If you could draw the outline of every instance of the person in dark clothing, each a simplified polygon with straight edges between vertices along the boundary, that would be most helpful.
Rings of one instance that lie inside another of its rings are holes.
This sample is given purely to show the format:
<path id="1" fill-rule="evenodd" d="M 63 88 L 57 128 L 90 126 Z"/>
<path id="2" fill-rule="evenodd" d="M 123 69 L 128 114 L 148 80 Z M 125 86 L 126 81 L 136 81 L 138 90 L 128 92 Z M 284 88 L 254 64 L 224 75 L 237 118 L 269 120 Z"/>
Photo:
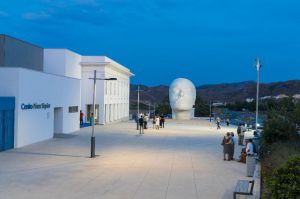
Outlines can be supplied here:
<path id="1" fill-rule="evenodd" d="M 226 136 L 224 136 L 222 141 L 221 145 L 223 145 L 223 149 L 224 161 L 227 159 L 229 162 L 231 159 L 230 155 L 231 151 L 231 145 L 232 141 L 231 137 L 230 132 L 227 132 Z"/>
<path id="2" fill-rule="evenodd" d="M 228 117 L 226 120 L 226 125 L 229 126 L 230 121 Z"/>
<path id="3" fill-rule="evenodd" d="M 161 125 L 161 128 L 164 128 L 165 119 L 163 115 L 161 115 L 160 119 L 161 123 L 160 127 Z"/>
<path id="4" fill-rule="evenodd" d="M 231 144 L 230 155 L 230 159 L 233 160 L 234 160 L 234 153 L 235 145 L 234 134 L 235 133 L 231 132 Z"/>
<path id="5" fill-rule="evenodd" d="M 80 109 L 80 125 L 83 125 L 83 120 L 84 114 Z"/>
<path id="6" fill-rule="evenodd" d="M 140 134 L 142 134 L 143 133 L 144 135 L 144 120 L 142 115 L 139 119 L 139 126 Z"/>

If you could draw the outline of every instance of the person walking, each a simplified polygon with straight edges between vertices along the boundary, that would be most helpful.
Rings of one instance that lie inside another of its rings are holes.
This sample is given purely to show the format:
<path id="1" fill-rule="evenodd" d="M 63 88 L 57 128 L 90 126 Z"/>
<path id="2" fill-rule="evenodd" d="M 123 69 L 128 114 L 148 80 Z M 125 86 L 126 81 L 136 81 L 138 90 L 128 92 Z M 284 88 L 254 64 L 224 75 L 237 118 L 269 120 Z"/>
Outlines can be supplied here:
<path id="1" fill-rule="evenodd" d="M 157 116 L 155 120 L 156 123 L 155 124 L 157 130 L 159 130 L 160 120 L 159 116 Z"/>
<path id="2" fill-rule="evenodd" d="M 80 125 L 83 125 L 83 119 L 84 115 L 81 109 L 80 112 Z"/>
<path id="3" fill-rule="evenodd" d="M 226 120 L 226 125 L 229 126 L 230 121 L 228 117 Z"/>
<path id="4" fill-rule="evenodd" d="M 144 120 L 142 115 L 139 119 L 139 131 L 140 129 L 139 133 L 141 134 L 144 134 Z"/>
<path id="5" fill-rule="evenodd" d="M 221 121 L 219 116 L 218 118 L 217 116 L 216 121 L 217 125 L 217 129 L 221 129 L 220 124 Z"/>
<path id="6" fill-rule="evenodd" d="M 156 121 L 156 116 L 153 116 L 152 120 L 153 128 L 154 129 L 155 129 Z"/>

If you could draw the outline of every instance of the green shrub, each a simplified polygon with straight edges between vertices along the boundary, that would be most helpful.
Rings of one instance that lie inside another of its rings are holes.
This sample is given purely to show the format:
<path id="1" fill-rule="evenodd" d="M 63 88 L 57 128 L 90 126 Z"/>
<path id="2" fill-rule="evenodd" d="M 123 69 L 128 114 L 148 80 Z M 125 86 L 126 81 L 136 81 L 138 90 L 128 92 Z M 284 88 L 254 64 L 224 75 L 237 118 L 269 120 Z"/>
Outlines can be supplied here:
<path id="1" fill-rule="evenodd" d="M 296 126 L 296 124 L 290 120 L 290 119 L 285 116 L 276 115 L 272 115 L 265 123 L 262 135 L 262 142 L 268 144 L 269 144 L 280 141 L 296 140 L 298 136 Z"/>
<path id="2" fill-rule="evenodd" d="M 271 198 L 278 199 L 296 199 L 300 198 L 300 156 L 293 156 L 281 167 L 275 170 L 270 181 L 270 188 Z"/>

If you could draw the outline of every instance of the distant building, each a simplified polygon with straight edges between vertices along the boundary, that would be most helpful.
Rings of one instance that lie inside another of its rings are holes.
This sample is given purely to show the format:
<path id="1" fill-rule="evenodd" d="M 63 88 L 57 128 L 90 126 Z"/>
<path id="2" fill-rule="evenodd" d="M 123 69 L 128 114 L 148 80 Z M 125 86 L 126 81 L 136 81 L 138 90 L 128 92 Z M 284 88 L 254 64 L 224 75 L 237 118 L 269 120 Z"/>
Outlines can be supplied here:
<path id="1" fill-rule="evenodd" d="M 300 94 L 297 94 L 293 95 L 293 98 L 297 100 L 300 100 Z"/>
<path id="2" fill-rule="evenodd" d="M 246 100 L 245 101 L 249 103 L 253 102 L 254 100 L 254 98 L 246 98 Z"/>
<path id="3" fill-rule="evenodd" d="M 276 100 L 277 100 L 285 98 L 288 98 L 288 96 L 284 94 L 281 94 L 274 97 Z"/>
<path id="4" fill-rule="evenodd" d="M 214 102 L 216 103 L 212 103 L 212 106 L 216 107 L 225 106 L 226 106 L 226 103 L 220 102 Z"/>
<path id="5" fill-rule="evenodd" d="M 274 98 L 271 96 L 263 96 L 265 97 L 260 97 L 260 100 L 268 100 Z"/>

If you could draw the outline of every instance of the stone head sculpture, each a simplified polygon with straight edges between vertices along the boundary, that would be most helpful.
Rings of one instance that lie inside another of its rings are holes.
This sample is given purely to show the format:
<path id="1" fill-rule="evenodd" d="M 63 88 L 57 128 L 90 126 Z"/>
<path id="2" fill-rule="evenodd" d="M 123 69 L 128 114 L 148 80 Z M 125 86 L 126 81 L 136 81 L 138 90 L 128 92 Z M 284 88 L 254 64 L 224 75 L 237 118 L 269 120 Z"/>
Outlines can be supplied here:
<path id="1" fill-rule="evenodd" d="M 172 110 L 172 117 L 173 119 L 177 119 L 188 120 L 194 117 L 194 109 L 193 107 L 195 103 L 196 95 L 196 90 L 194 85 L 190 80 L 183 78 L 176 78 L 171 84 L 169 90 L 169 97 L 170 103 Z"/>

